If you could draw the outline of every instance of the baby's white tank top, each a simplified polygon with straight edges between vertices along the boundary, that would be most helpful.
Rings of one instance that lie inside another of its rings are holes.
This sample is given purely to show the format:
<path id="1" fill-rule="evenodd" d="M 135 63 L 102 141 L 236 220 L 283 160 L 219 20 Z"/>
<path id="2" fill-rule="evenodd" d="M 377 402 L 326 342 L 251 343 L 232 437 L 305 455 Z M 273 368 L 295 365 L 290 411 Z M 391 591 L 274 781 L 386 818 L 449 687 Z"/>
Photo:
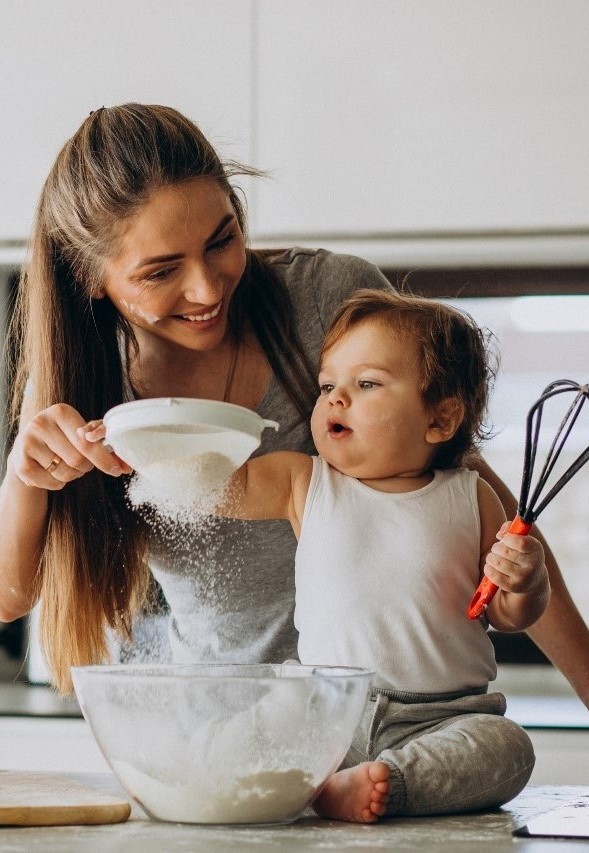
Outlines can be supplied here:
<path id="1" fill-rule="evenodd" d="M 462 468 L 436 472 L 431 483 L 416 491 L 399 494 L 382 493 L 336 471 L 319 457 L 313 457 L 313 470 L 304 512 L 295 568 L 296 593 L 295 624 L 299 632 L 298 652 L 301 663 L 371 667 L 377 673 L 375 685 L 413 693 L 437 694 L 484 688 L 496 675 L 494 652 L 483 621 L 469 621 L 465 611 L 479 581 L 480 525 L 476 487 L 478 473 Z"/>

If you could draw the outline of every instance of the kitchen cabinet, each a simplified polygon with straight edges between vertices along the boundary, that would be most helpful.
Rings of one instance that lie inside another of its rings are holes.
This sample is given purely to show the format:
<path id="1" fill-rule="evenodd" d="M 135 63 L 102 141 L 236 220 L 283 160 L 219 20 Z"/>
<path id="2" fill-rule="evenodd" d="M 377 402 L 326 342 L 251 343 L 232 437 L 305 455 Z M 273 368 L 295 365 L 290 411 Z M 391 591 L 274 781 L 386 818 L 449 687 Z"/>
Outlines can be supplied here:
<path id="1" fill-rule="evenodd" d="M 18 0 L 0 0 L 0 107 L 2 118 L 2 137 L 0 163 L 0 242 L 23 241 L 29 234 L 36 202 L 44 179 L 59 149 L 90 111 L 100 106 L 132 101 L 160 103 L 176 107 L 198 122 L 226 157 L 248 161 L 251 102 L 250 70 L 251 54 L 251 5 L 241 0 L 170 0 L 164 4 L 137 0 L 61 0 L 57 3 L 23 3 Z"/>
<path id="2" fill-rule="evenodd" d="M 59 148 L 91 108 L 131 100 L 172 104 L 199 122 L 225 157 L 246 161 L 268 171 L 266 180 L 244 179 L 254 242 L 314 242 L 334 248 L 352 236 L 361 242 L 358 252 L 379 261 L 384 237 L 413 241 L 386 257 L 409 257 L 410 266 L 448 254 L 448 242 L 437 248 L 436 239 L 494 235 L 545 240 L 538 255 L 533 245 L 521 248 L 527 262 L 554 262 L 553 239 L 559 238 L 558 262 L 571 258 L 574 264 L 586 260 L 589 229 L 589 166 L 586 140 L 589 136 L 589 5 L 583 0 L 419 0 L 217 0 L 170 0 L 165 4 L 133 0 L 60 0 L 59 4 L 24 4 L 16 0 L 0 0 L 0 107 L 4 116 L 0 165 L 0 261 L 14 243 L 22 254 L 42 182 Z M 476 260 L 482 252 L 467 249 L 468 258 Z M 501 257 L 513 257 L 510 245 Z"/>
<path id="3" fill-rule="evenodd" d="M 259 235 L 313 235 L 320 243 L 330 236 L 389 234 L 531 231 L 538 232 L 589 230 L 589 157 L 586 141 L 589 136 L 589 5 L 583 0 L 444 0 L 345 0 L 297 0 L 259 0 L 256 71 L 258 81 L 255 139 L 256 164 L 273 172 L 272 179 L 257 186 L 254 231 Z"/>

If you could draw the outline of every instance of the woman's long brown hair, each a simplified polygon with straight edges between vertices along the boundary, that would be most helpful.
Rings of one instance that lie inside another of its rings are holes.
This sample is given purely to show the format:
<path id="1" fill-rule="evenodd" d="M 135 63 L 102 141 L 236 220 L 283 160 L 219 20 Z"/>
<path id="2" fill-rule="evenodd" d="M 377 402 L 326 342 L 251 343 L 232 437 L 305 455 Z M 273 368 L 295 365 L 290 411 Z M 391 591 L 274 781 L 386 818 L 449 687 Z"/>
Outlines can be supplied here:
<path id="1" fill-rule="evenodd" d="M 155 190 L 200 177 L 215 178 L 229 195 L 242 230 L 246 233 L 245 210 L 230 179 L 238 174 L 257 175 L 257 170 L 232 162 L 223 162 L 196 125 L 178 112 L 163 106 L 128 104 L 92 112 L 60 152 L 44 186 L 38 206 L 28 262 L 22 274 L 9 335 L 12 365 L 11 439 L 16 433 L 25 388 L 35 412 L 57 403 L 68 403 L 87 420 L 100 417 L 111 407 L 124 401 L 125 348 L 134 345 L 132 330 L 107 298 L 98 299 L 105 260 L 117 252 L 123 222 L 135 213 Z M 37 591 L 41 599 L 41 639 L 55 685 L 62 693 L 71 690 L 70 666 L 105 661 L 108 657 L 107 627 L 129 637 L 134 610 L 144 601 L 149 582 L 146 554 L 147 535 L 141 521 L 126 505 L 124 478 L 107 477 L 96 469 L 57 492 L 50 492 L 46 540 L 39 565 Z M 314 402 L 314 375 L 298 341 L 288 292 L 261 254 L 248 250 L 246 271 L 235 292 L 228 318 L 235 337 L 249 320 L 273 370 L 303 418 L 308 417 Z"/>

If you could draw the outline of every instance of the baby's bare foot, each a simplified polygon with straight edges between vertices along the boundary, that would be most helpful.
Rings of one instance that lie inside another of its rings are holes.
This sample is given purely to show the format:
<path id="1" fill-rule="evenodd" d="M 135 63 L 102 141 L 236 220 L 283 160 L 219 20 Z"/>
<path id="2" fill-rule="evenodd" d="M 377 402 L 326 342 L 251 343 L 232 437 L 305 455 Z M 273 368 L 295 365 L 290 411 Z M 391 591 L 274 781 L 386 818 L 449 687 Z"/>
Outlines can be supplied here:
<path id="1" fill-rule="evenodd" d="M 371 823 L 376 821 L 385 814 L 389 792 L 390 769 L 384 762 L 377 761 L 363 763 L 351 768 L 339 771 L 331 776 L 318 796 L 313 803 L 313 808 L 319 816 L 339 820 L 354 822 Z"/>

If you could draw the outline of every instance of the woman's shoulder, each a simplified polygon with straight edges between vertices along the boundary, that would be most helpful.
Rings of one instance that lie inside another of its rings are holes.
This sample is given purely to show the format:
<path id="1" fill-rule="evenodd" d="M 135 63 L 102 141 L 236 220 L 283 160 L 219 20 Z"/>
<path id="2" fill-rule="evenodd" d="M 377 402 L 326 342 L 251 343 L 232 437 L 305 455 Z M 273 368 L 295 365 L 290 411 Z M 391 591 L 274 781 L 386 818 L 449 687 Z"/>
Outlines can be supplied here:
<path id="1" fill-rule="evenodd" d="M 391 285 L 376 265 L 358 256 L 333 252 L 319 248 L 293 247 L 277 254 L 268 256 L 268 261 L 285 282 L 294 301 L 316 304 L 324 326 L 329 324 L 331 318 L 342 301 L 361 288 L 391 289 Z"/>
<path id="2" fill-rule="evenodd" d="M 391 286 L 375 264 L 359 256 L 334 252 L 326 249 L 295 246 L 284 250 L 269 250 L 262 253 L 275 268 L 306 270 L 315 275 L 325 275 L 346 273 L 350 275 L 367 274 L 376 276 L 381 286 Z"/>

